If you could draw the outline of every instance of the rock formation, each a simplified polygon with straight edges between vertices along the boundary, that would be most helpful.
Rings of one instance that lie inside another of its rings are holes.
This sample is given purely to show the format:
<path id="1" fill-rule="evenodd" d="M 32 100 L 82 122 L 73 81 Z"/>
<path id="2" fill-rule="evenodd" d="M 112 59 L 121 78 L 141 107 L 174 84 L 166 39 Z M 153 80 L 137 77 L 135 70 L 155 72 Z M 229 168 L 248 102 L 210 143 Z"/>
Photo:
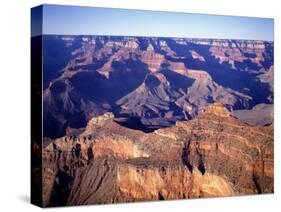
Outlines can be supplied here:
<path id="1" fill-rule="evenodd" d="M 268 193 L 273 193 L 273 126 L 251 126 L 243 123 L 236 118 L 226 109 L 222 103 L 214 103 L 200 111 L 194 119 L 187 121 L 177 121 L 174 126 L 160 129 L 150 133 L 145 133 L 139 130 L 135 130 L 124 127 L 117 123 L 111 112 L 90 120 L 84 130 L 78 135 L 68 135 L 50 141 L 43 150 L 43 171 L 44 183 L 43 194 L 44 206 L 65 205 L 93 204 L 142 201 L 149 200 L 183 199 L 188 198 L 214 197 Z"/>
<path id="2" fill-rule="evenodd" d="M 124 124 L 128 127 L 132 119 L 139 120 L 141 126 L 146 130 L 151 128 L 156 129 L 173 125 L 177 120 L 190 119 L 194 118 L 200 110 L 217 101 L 222 102 L 230 110 L 244 110 L 244 114 L 250 112 L 256 105 L 263 104 L 273 105 L 274 100 L 273 91 L 274 66 L 273 55 L 274 42 L 243 40 L 173 38 L 149 37 L 113 36 L 71 36 L 45 35 L 44 40 L 44 61 L 47 61 L 44 67 L 43 103 L 44 109 L 44 137 L 57 138 L 66 135 L 68 129 L 75 129 L 84 128 L 89 120 L 106 112 L 111 112 L 117 117 L 127 118 Z M 53 58 L 53 52 L 57 52 L 58 57 Z M 269 117 L 264 117 L 269 121 Z"/>

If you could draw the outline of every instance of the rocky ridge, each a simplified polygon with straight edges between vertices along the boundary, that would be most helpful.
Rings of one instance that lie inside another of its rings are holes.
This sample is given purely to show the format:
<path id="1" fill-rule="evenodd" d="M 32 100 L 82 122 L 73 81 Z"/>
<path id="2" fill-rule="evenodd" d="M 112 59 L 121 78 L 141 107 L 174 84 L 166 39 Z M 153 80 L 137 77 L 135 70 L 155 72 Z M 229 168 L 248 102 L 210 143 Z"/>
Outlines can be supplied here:
<path id="1" fill-rule="evenodd" d="M 157 130 L 151 133 L 146 133 L 124 127 L 115 122 L 113 114 L 107 113 L 102 116 L 91 119 L 84 130 L 79 135 L 62 137 L 51 141 L 43 150 L 44 206 L 124 202 L 154 200 L 211 197 L 267 193 L 273 193 L 273 126 L 257 127 L 244 124 L 237 119 L 220 103 L 215 103 L 200 111 L 199 115 L 189 121 L 177 121 L 174 126 Z"/>

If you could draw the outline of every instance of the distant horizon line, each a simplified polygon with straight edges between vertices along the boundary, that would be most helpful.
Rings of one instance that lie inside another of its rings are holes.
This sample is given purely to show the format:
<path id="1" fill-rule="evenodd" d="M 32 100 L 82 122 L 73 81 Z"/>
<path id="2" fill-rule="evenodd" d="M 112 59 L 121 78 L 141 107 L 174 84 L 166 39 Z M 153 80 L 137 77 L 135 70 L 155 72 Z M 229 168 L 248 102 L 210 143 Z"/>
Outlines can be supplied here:
<path id="1" fill-rule="evenodd" d="M 162 36 L 144 35 L 115 35 L 97 34 L 58 34 L 48 33 L 46 34 L 40 34 L 31 36 L 32 39 L 32 37 L 43 36 L 51 36 L 49 35 L 56 36 L 98 36 L 117 37 L 136 37 L 155 38 L 175 38 L 182 39 L 180 38 L 187 39 L 202 39 L 211 40 L 209 39 L 218 40 L 234 40 L 253 41 L 259 41 L 270 42 L 274 43 L 274 37 L 273 40 L 252 39 L 244 38 L 215 38 L 209 37 L 211 38 L 201 37 L 185 37 L 167 36 Z"/>

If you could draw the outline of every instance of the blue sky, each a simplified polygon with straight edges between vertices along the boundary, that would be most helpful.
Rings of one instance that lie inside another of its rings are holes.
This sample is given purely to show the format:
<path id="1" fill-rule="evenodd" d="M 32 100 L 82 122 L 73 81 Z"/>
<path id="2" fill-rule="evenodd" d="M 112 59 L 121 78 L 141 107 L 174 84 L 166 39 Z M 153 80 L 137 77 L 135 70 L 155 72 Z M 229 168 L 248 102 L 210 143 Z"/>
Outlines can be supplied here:
<path id="1" fill-rule="evenodd" d="M 180 37 L 203 38 L 216 38 L 239 39 L 266 40 L 273 40 L 273 19 L 267 18 L 238 17 L 234 16 L 205 15 L 184 13 L 166 12 L 161 12 L 138 10 L 115 9 L 105 8 L 82 7 L 72 6 L 44 5 L 43 14 L 43 34 L 53 34 L 76 35 L 86 34 L 89 35 L 119 35 L 142 36 Z"/>

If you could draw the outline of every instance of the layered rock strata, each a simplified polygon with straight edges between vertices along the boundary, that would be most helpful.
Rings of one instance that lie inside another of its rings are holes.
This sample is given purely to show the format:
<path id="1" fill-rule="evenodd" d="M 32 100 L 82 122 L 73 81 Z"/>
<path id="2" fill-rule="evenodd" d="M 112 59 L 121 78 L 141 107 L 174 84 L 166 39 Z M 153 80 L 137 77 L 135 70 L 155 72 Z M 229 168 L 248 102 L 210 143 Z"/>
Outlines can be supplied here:
<path id="1" fill-rule="evenodd" d="M 122 202 L 210 197 L 256 194 L 273 192 L 273 126 L 257 127 L 244 124 L 230 114 L 228 110 L 220 103 L 214 103 L 201 111 L 197 117 L 189 121 L 178 121 L 173 127 L 163 128 L 151 133 L 145 133 L 141 131 L 126 128 L 115 122 L 113 114 L 107 113 L 102 116 L 92 119 L 80 134 L 73 136 L 69 135 L 50 141 L 43 151 L 43 177 L 44 185 L 43 192 L 44 206 L 111 203 Z"/>

